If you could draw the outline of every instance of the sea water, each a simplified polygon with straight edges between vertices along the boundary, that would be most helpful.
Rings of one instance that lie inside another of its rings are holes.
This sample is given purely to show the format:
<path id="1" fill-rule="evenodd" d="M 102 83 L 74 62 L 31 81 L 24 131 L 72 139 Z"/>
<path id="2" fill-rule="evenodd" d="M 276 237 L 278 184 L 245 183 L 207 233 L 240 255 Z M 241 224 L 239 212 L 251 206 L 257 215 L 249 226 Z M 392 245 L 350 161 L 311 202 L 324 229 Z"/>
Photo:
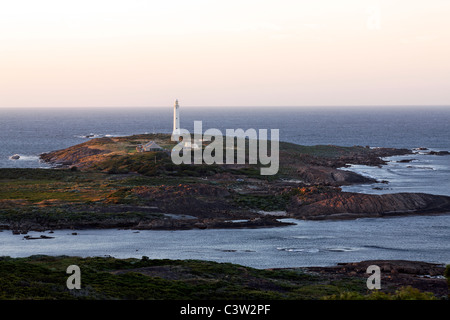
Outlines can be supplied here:
<path id="1" fill-rule="evenodd" d="M 27 235 L 38 238 L 42 234 L 55 238 L 47 239 L 26 240 L 23 235 L 13 235 L 11 231 L 0 232 L 0 256 L 25 257 L 38 254 L 48 255 L 93 256 L 112 256 L 118 258 L 139 258 L 146 256 L 152 259 L 196 259 L 234 263 L 257 268 L 281 268 L 307 266 L 327 266 L 342 262 L 353 262 L 376 259 L 425 261 L 445 264 L 450 262 L 450 215 L 380 218 L 367 218 L 348 221 L 310 221 L 288 220 L 296 225 L 273 228 L 249 229 L 220 229 L 165 231 L 135 230 L 79 230 L 75 236 L 72 230 L 57 230 L 53 233 L 31 232 Z"/>

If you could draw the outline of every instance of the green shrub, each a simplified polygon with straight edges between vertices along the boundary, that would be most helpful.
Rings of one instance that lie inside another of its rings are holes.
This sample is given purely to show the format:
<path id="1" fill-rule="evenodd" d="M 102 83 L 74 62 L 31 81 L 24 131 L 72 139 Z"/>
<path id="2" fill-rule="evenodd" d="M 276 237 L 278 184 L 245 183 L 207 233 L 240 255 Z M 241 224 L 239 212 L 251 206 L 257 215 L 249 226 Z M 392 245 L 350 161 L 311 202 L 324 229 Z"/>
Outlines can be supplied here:
<path id="1" fill-rule="evenodd" d="M 394 294 L 388 293 L 383 292 L 378 290 L 374 291 L 367 295 L 363 295 L 359 293 L 346 291 L 341 293 L 323 297 L 324 300 L 437 300 L 433 293 L 429 292 L 423 292 L 418 289 L 414 288 L 410 286 L 406 286 L 396 290 Z"/>

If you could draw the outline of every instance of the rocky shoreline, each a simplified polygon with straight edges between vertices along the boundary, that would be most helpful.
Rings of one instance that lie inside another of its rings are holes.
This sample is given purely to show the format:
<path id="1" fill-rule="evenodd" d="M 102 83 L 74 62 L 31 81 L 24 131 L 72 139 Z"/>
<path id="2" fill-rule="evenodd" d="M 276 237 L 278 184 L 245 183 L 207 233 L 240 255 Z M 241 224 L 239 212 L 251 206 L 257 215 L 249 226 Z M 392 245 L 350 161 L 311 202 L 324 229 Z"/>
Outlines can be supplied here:
<path id="1" fill-rule="evenodd" d="M 17 184 L 18 175 L 25 174 L 31 180 L 14 192 L 20 194 L 34 182 L 39 189 L 43 187 L 50 190 L 40 198 L 31 190 L 27 197 L 13 193 L 12 198 L 0 199 L 0 229 L 9 229 L 16 233 L 24 233 L 33 230 L 125 228 L 143 230 L 173 230 L 188 229 L 276 227 L 290 225 L 278 219 L 289 218 L 308 220 L 347 219 L 450 213 L 450 197 L 417 193 L 404 193 L 377 195 L 343 192 L 340 186 L 378 181 L 341 168 L 354 164 L 373 166 L 380 166 L 386 164 L 384 157 L 413 154 L 415 150 L 388 148 L 321 146 L 303 146 L 287 143 L 280 143 L 280 174 L 270 179 L 261 178 L 257 169 L 247 165 L 224 165 L 220 166 L 194 165 L 174 166 L 167 151 L 173 144 L 169 135 L 157 134 L 114 138 L 97 138 L 75 146 L 41 155 L 41 160 L 58 168 L 45 171 L 30 170 L 14 174 L 4 169 L 0 174 Z M 161 152 L 135 153 L 135 145 L 153 139 L 167 150 Z M 50 181 L 48 185 L 41 180 Z"/>
<path id="2" fill-rule="evenodd" d="M 44 232 L 58 230 L 71 230 L 75 231 L 80 230 L 113 229 L 138 230 L 179 230 L 202 229 L 241 229 L 260 228 L 281 227 L 291 225 L 294 223 L 284 222 L 272 217 L 261 217 L 248 220 L 241 220 L 237 221 L 221 219 L 196 219 L 192 220 L 176 219 L 158 219 L 146 221 L 147 220 L 128 220 L 124 219 L 107 221 L 102 220 L 85 222 L 68 222 L 46 223 L 36 223 L 32 221 L 22 221 L 18 223 L 10 223 L 0 225 L 0 231 L 7 230 L 17 235 L 26 235 L 29 231 Z M 50 239 L 50 237 L 42 236 L 38 238 L 23 238 L 27 240 L 44 239 Z"/>

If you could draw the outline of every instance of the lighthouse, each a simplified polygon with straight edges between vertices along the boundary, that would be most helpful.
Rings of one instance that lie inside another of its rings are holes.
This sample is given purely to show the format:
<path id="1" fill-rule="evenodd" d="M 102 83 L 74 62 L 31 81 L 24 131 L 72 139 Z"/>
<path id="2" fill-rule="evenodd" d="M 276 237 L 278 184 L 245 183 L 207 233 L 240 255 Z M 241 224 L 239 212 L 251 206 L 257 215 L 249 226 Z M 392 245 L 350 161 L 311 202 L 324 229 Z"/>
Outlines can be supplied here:
<path id="1" fill-rule="evenodd" d="M 179 110 L 179 104 L 177 99 L 175 102 L 174 108 L 173 123 L 173 134 L 180 134 L 180 127 Z"/>

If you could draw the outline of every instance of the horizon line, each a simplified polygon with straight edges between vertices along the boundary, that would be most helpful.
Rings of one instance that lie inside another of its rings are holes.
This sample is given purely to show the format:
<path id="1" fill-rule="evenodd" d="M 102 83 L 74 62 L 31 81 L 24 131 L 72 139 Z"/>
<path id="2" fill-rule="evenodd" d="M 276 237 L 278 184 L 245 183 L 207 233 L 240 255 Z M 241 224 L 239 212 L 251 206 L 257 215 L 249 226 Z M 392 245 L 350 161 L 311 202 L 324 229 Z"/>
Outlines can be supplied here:
<path id="1" fill-rule="evenodd" d="M 429 107 L 450 107 L 450 103 L 448 104 L 435 104 L 431 105 L 425 104 L 417 104 L 411 105 L 407 104 L 379 105 L 375 104 L 371 105 L 186 105 L 180 104 L 180 108 L 229 108 L 364 108 L 383 107 L 381 108 L 396 107 L 401 108 L 408 107 L 412 108 Z M 0 106 L 0 109 L 70 109 L 78 108 L 82 109 L 91 108 L 113 109 L 124 108 L 158 108 L 173 107 L 172 103 L 166 105 L 150 105 L 146 106 L 138 105 L 132 106 L 128 105 L 116 106 L 17 106 L 13 107 L 3 106 L 5 107 Z"/>

